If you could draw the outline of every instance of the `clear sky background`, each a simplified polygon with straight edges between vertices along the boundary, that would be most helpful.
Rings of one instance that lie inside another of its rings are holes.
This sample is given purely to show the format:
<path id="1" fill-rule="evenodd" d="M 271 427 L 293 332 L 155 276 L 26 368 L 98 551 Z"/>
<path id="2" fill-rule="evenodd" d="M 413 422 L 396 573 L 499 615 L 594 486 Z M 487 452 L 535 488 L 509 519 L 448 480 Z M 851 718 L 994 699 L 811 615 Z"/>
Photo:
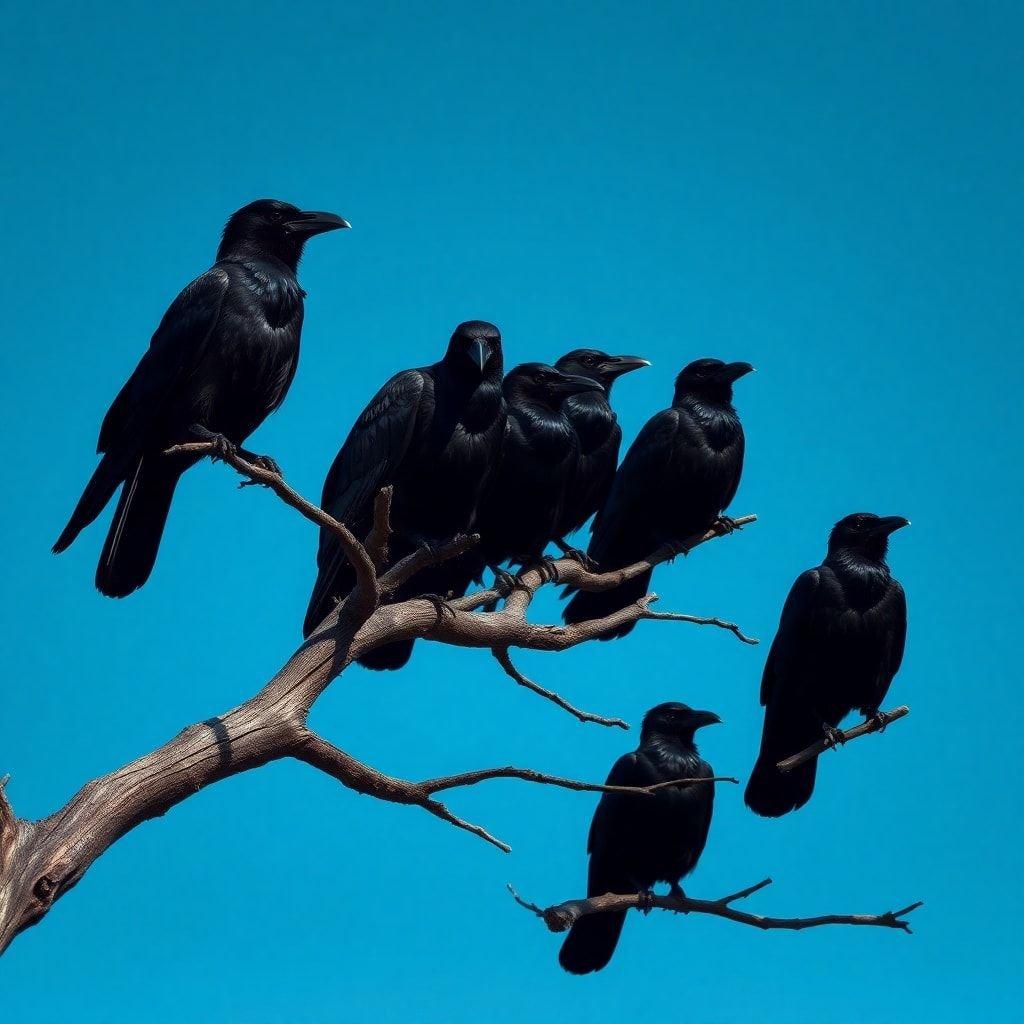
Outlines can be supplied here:
<path id="1" fill-rule="evenodd" d="M 1022 218 L 1022 9 L 1014 3 L 334 4 L 213 3 L 79 8 L 44 0 L 7 10 L 3 45 L 5 270 L 2 276 L 5 498 L 0 514 L 5 667 L 0 718 L 0 771 L 22 816 L 46 816 L 85 782 L 249 696 L 295 648 L 313 572 L 315 529 L 261 490 L 240 491 L 225 467 L 199 466 L 180 488 L 157 568 L 146 590 L 122 603 L 100 599 L 91 582 L 107 516 L 59 560 L 48 552 L 91 470 L 99 421 L 176 291 L 210 264 L 226 215 L 254 197 L 271 196 L 344 214 L 355 228 L 312 241 L 300 277 L 309 294 L 300 371 L 284 408 L 253 437 L 311 498 L 355 415 L 388 374 L 436 359 L 457 321 L 483 317 L 501 325 L 509 365 L 586 344 L 648 356 L 654 366 L 622 381 L 615 397 L 627 439 L 670 398 L 674 373 L 695 356 L 750 360 L 760 371 L 737 386 L 749 457 L 733 513 L 757 512 L 759 524 L 656 573 L 663 608 L 727 616 L 767 642 L 757 650 L 713 629 L 649 622 L 624 641 L 554 656 L 520 656 L 521 668 L 583 706 L 638 722 L 647 706 L 671 698 L 718 711 L 726 725 L 704 732 L 702 750 L 719 772 L 746 776 L 757 748 L 759 674 L 786 590 L 799 571 L 820 561 L 830 524 L 854 509 L 908 515 L 914 527 L 895 536 L 890 561 L 909 592 L 908 652 L 888 703 L 912 705 L 908 720 L 825 758 L 813 803 L 780 822 L 746 812 L 739 787 L 720 787 L 709 844 L 687 890 L 712 898 L 771 875 L 777 883 L 749 903 L 764 913 L 879 912 L 924 898 L 912 935 L 855 928 L 772 934 L 700 917 L 631 916 L 611 969 L 583 980 L 561 973 L 557 938 L 511 902 L 505 884 L 544 904 L 584 894 L 585 835 L 596 797 L 503 781 L 452 794 L 451 806 L 512 843 L 510 857 L 418 811 L 361 799 L 306 766 L 283 762 L 217 785 L 118 842 L 40 926 L 18 938 L 0 967 L 5 1022 L 459 1022 L 677 1020 L 705 1023 L 1014 1020 L 1020 992 L 1019 774 L 1019 564 Z M 312 721 L 328 738 L 384 770 L 412 779 L 506 762 L 597 781 L 637 736 L 580 724 L 510 683 L 483 653 L 421 646 L 407 671 L 383 676 L 352 668 L 318 703 Z"/>

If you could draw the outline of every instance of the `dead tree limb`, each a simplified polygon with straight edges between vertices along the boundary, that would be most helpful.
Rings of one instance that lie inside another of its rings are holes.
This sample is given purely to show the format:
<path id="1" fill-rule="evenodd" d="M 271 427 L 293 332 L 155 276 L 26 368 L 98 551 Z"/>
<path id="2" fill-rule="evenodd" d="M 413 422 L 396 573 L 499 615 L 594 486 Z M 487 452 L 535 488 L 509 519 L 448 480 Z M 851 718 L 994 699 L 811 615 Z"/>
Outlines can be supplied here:
<path id="1" fill-rule="evenodd" d="M 143 822 L 163 814 L 198 791 L 221 780 L 286 757 L 304 761 L 360 794 L 417 807 L 506 851 L 509 847 L 479 826 L 460 819 L 435 797 L 436 793 L 493 779 L 508 778 L 584 791 L 604 792 L 610 788 L 517 768 L 485 769 L 416 783 L 392 778 L 361 762 L 310 731 L 306 724 L 311 707 L 324 690 L 361 654 L 398 639 L 415 638 L 468 647 L 503 650 L 513 647 L 556 652 L 590 640 L 617 624 L 668 617 L 650 612 L 653 594 L 603 619 L 568 626 L 534 625 L 524 619 L 531 598 L 551 578 L 535 569 L 522 574 L 521 585 L 496 612 L 476 611 L 503 597 L 491 587 L 439 608 L 436 602 L 419 598 L 388 604 L 388 595 L 422 569 L 467 551 L 479 538 L 457 537 L 435 548 L 421 548 L 385 571 L 391 494 L 386 488 L 376 499 L 373 527 L 364 544 L 350 529 L 302 497 L 275 471 L 250 459 L 230 445 L 205 441 L 178 445 L 170 451 L 204 454 L 226 462 L 247 480 L 263 485 L 316 526 L 334 531 L 355 572 L 356 585 L 282 667 L 253 697 L 231 710 L 190 726 L 160 747 L 112 773 L 86 783 L 62 808 L 40 822 L 19 819 L 9 801 L 7 787 L 0 782 L 0 954 L 16 935 L 43 918 L 112 844 Z M 675 555 L 666 549 L 635 565 L 609 573 L 591 573 L 567 557 L 552 563 L 555 578 L 584 590 L 610 588 Z M 724 524 L 688 541 L 687 549 L 728 532 Z M 632 791 L 642 800 L 654 787 Z"/>
<path id="2" fill-rule="evenodd" d="M 801 751 L 777 763 L 776 768 L 782 772 L 787 772 L 817 757 L 828 749 L 835 748 L 861 736 L 882 731 L 890 724 L 911 713 L 908 706 L 901 706 L 889 711 L 883 712 L 847 730 L 837 730 L 834 737 L 825 736 Z"/>
<path id="3" fill-rule="evenodd" d="M 899 910 L 874 915 L 862 914 L 831 914 L 802 918 L 780 918 L 764 916 L 737 910 L 731 904 L 747 897 L 771 884 L 772 879 L 765 879 L 757 884 L 716 900 L 694 899 L 677 890 L 665 895 L 651 893 L 609 894 L 567 901 L 544 909 L 524 899 L 509 884 L 508 889 L 517 903 L 542 919 L 553 933 L 566 931 L 583 916 L 614 911 L 662 909 L 678 913 L 703 913 L 766 930 L 800 930 L 828 925 L 870 926 L 897 929 L 912 933 L 905 917 L 924 904 L 921 900 Z"/>

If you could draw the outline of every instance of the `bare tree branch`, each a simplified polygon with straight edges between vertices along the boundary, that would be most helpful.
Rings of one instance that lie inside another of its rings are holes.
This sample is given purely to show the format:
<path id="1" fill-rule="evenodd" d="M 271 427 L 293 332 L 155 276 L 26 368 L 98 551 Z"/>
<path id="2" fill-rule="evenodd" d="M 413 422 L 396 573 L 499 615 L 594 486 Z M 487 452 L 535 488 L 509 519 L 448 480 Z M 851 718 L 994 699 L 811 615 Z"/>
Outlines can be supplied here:
<path id="1" fill-rule="evenodd" d="M 826 736 L 803 750 L 777 763 L 778 771 L 787 772 L 815 758 L 828 749 L 837 748 L 836 744 L 842 745 L 861 736 L 883 731 L 891 723 L 910 714 L 909 706 L 901 706 L 889 711 L 880 712 L 878 716 L 870 718 L 848 730 L 836 730 L 837 735 L 834 739 Z"/>
<path id="2" fill-rule="evenodd" d="M 656 783 L 649 786 L 637 787 L 587 783 L 556 776 L 548 775 L 529 769 L 508 767 L 472 771 L 425 781 L 419 785 L 430 794 L 452 788 L 473 785 L 482 781 L 500 778 L 519 779 L 533 783 L 550 785 L 575 791 L 624 793 L 642 795 L 653 795 L 658 791 L 669 787 L 722 782 L 737 784 L 739 780 L 733 777 L 719 776 L 703 778 L 682 778 Z"/>
<path id="3" fill-rule="evenodd" d="M 415 806 L 506 851 L 508 847 L 485 830 L 456 816 L 432 794 L 490 779 L 513 778 L 575 790 L 602 792 L 618 788 L 585 783 L 518 768 L 486 769 L 415 783 L 386 776 L 310 732 L 305 721 L 318 696 L 361 654 L 399 639 L 422 638 L 444 643 L 505 651 L 514 647 L 557 652 L 595 638 L 616 625 L 657 617 L 650 610 L 653 594 L 605 618 L 568 626 L 536 625 L 524 621 L 529 596 L 556 579 L 584 589 L 607 589 L 674 555 L 667 549 L 636 565 L 610 573 L 590 573 L 569 557 L 550 562 L 550 573 L 533 568 L 521 575 L 521 586 L 497 613 L 475 611 L 502 597 L 492 587 L 441 606 L 421 597 L 390 604 L 381 601 L 421 569 L 469 550 L 479 537 L 457 537 L 435 548 L 418 550 L 382 574 L 388 537 L 391 494 L 386 488 L 376 499 L 373 526 L 364 546 L 347 527 L 297 493 L 263 460 L 215 440 L 176 445 L 170 452 L 208 455 L 226 462 L 246 479 L 264 485 L 313 524 L 333 532 L 354 569 L 357 584 L 257 694 L 235 708 L 187 728 L 162 746 L 109 774 L 86 783 L 60 810 L 36 823 L 18 818 L 0 783 L 0 954 L 21 931 L 38 922 L 110 846 L 144 821 L 159 816 L 208 785 L 285 757 L 297 758 L 331 775 L 350 789 L 381 799 Z M 578 715 L 587 716 L 542 688 L 516 677 L 512 677 Z M 728 531 L 720 525 L 682 546 L 689 548 Z M 709 619 L 743 638 L 736 626 Z M 658 786 L 635 791 L 641 800 Z M 703 621 L 695 617 L 679 616 L 680 621 Z M 693 784 L 689 779 L 661 785 Z"/>
<path id="4" fill-rule="evenodd" d="M 507 648 L 493 648 L 492 654 L 504 670 L 514 681 L 557 705 L 582 722 L 590 722 L 610 727 L 619 727 L 628 731 L 630 725 L 621 719 L 605 717 L 576 708 L 555 692 L 547 689 L 532 681 L 519 672 L 512 662 Z"/>
<path id="5" fill-rule="evenodd" d="M 764 930 L 800 930 L 828 925 L 870 926 L 897 929 L 910 933 L 911 929 L 905 917 L 924 904 L 921 900 L 901 909 L 876 915 L 860 914 L 831 914 L 802 918 L 777 918 L 748 913 L 733 908 L 730 904 L 749 896 L 771 884 L 771 879 L 765 879 L 757 884 L 716 900 L 704 900 L 688 897 L 680 889 L 663 896 L 652 893 L 608 894 L 582 899 L 571 900 L 545 909 L 524 899 L 509 884 L 508 889 L 517 903 L 542 919 L 553 933 L 566 931 L 581 917 L 592 914 L 639 909 L 645 912 L 655 908 L 681 913 L 700 913 L 720 917 Z"/>

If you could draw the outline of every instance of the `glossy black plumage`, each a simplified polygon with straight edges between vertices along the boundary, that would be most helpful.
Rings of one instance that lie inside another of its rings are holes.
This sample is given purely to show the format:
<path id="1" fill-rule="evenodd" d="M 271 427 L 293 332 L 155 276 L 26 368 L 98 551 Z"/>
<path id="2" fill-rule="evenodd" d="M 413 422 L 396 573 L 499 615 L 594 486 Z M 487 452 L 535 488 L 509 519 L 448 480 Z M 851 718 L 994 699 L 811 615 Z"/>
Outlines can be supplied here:
<path id="1" fill-rule="evenodd" d="M 540 362 L 517 365 L 506 377 L 502 386 L 508 413 L 499 464 L 481 506 L 477 527 L 482 539 L 475 559 L 493 567 L 507 561 L 522 565 L 540 560 L 548 543 L 556 539 L 571 484 L 577 448 L 577 437 L 562 407 L 568 397 L 601 388 L 594 380 L 580 376 L 570 376 Z"/>
<path id="2" fill-rule="evenodd" d="M 315 234 L 349 225 L 336 215 L 307 212 L 277 200 L 259 200 L 234 213 L 227 223 L 214 267 L 187 286 L 170 305 L 137 367 L 115 399 L 102 424 L 97 448 L 102 458 L 53 550 L 60 553 L 96 518 L 119 487 L 123 487 L 97 568 L 96 587 L 107 596 L 124 597 L 145 583 L 153 567 L 175 487 L 181 474 L 199 459 L 193 456 L 166 457 L 161 452 L 176 443 L 195 439 L 191 429 L 197 425 L 240 445 L 284 399 L 297 367 L 304 297 L 295 274 L 305 241 Z"/>
<path id="3" fill-rule="evenodd" d="M 677 377 L 673 405 L 650 419 L 632 444 L 616 474 L 608 498 L 593 522 L 588 554 L 603 572 L 627 566 L 649 555 L 664 544 L 678 543 L 710 527 L 732 501 L 740 481 L 744 454 L 744 432 L 732 404 L 732 383 L 752 369 L 748 363 L 725 363 L 711 358 L 690 363 Z M 640 599 L 649 590 L 649 572 L 614 589 L 596 593 L 577 592 L 564 610 L 565 622 L 574 623 L 606 616 Z M 602 640 L 626 635 L 634 626 L 626 625 L 602 635 Z"/>
<path id="4" fill-rule="evenodd" d="M 592 822 L 588 843 L 590 857 L 587 897 L 610 893 L 626 894 L 647 891 L 660 881 L 675 886 L 694 869 L 704 848 L 713 814 L 714 783 L 700 783 L 679 787 L 667 787 L 651 796 L 605 793 L 601 797 Z M 695 729 L 720 721 L 714 713 L 694 710 L 680 703 L 665 703 L 650 710 L 644 719 L 639 749 L 618 759 L 607 778 L 607 785 L 646 786 L 681 778 L 713 778 L 712 767 L 701 758 L 693 741 Z M 571 929 L 558 956 L 562 967 L 580 975 L 604 968 L 612 957 L 626 916 L 624 912 L 583 916 Z"/>
<path id="5" fill-rule="evenodd" d="M 498 456 L 505 427 L 505 407 L 501 389 L 503 369 L 500 332 L 492 324 L 471 320 L 455 329 L 443 359 L 429 366 L 399 372 L 384 385 L 357 420 L 328 473 L 323 490 L 322 507 L 361 537 L 370 529 L 374 497 L 383 486 L 393 485 L 391 559 L 396 562 L 422 544 L 438 544 L 474 528 L 480 496 Z M 309 635 L 353 584 L 354 576 L 332 533 L 322 531 L 317 559 L 318 571 L 304 622 L 304 635 Z M 394 596 L 397 601 L 421 593 L 442 594 L 465 587 L 470 577 L 462 565 L 448 561 L 418 574 Z M 391 644 L 368 653 L 360 662 L 368 668 L 393 669 L 405 664 L 412 650 L 412 641 Z"/>
<path id="6" fill-rule="evenodd" d="M 562 408 L 577 436 L 576 462 L 571 486 L 568 490 L 556 536 L 563 538 L 581 528 L 603 505 L 611 488 L 618 463 L 622 432 L 610 403 L 613 384 L 623 374 L 650 364 L 645 360 L 634 356 L 615 356 L 593 349 L 576 349 L 561 357 L 555 364 L 556 369 L 569 374 L 591 378 L 601 384 L 601 390 L 592 390 L 566 398 Z"/>
<path id="7" fill-rule="evenodd" d="M 902 660 L 906 634 L 906 603 L 902 586 L 892 577 L 885 560 L 888 536 L 908 522 L 900 516 L 883 518 L 859 512 L 841 520 L 832 531 L 824 563 L 799 575 L 788 595 L 764 670 L 760 694 L 765 716 L 760 753 L 744 795 L 747 805 L 759 815 L 776 817 L 803 806 L 813 793 L 817 763 L 815 759 L 785 774 L 774 766 L 822 737 L 824 727 L 834 728 L 855 708 L 867 717 L 877 713 Z"/>

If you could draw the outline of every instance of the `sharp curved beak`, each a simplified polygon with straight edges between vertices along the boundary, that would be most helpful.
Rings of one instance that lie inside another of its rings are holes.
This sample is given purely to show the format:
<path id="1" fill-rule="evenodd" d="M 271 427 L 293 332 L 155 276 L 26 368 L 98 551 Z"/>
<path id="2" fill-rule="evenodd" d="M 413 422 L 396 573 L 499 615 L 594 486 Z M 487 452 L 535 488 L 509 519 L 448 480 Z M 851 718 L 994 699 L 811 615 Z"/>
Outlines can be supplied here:
<path id="1" fill-rule="evenodd" d="M 751 364 L 744 362 L 735 362 L 724 365 L 719 373 L 720 379 L 725 382 L 731 384 L 747 374 L 754 372 L 754 368 Z"/>
<path id="2" fill-rule="evenodd" d="M 332 213 L 317 211 L 302 211 L 286 222 L 285 227 L 289 232 L 307 237 L 339 229 L 347 229 L 352 226 L 343 218 Z"/>
<path id="3" fill-rule="evenodd" d="M 613 357 L 605 364 L 607 372 L 617 377 L 640 368 L 652 365 L 648 360 L 635 356 L 622 355 Z"/>
<path id="4" fill-rule="evenodd" d="M 911 525 L 909 520 L 900 516 L 889 516 L 880 518 L 876 527 L 877 532 L 883 536 L 887 536 L 900 529 Z"/>
<path id="5" fill-rule="evenodd" d="M 718 715 L 710 711 L 696 710 L 691 713 L 691 720 L 694 724 L 694 729 L 715 724 L 721 724 L 721 720 Z"/>
<path id="6" fill-rule="evenodd" d="M 562 374 L 562 379 L 555 383 L 555 390 L 562 395 L 571 395 L 591 391 L 604 391 L 600 383 L 590 378 L 581 375 L 567 374 Z"/>
<path id="7" fill-rule="evenodd" d="M 475 339 L 470 347 L 467 353 L 482 374 L 482 372 L 490 356 L 490 352 L 489 347 L 486 342 L 481 339 Z"/>

